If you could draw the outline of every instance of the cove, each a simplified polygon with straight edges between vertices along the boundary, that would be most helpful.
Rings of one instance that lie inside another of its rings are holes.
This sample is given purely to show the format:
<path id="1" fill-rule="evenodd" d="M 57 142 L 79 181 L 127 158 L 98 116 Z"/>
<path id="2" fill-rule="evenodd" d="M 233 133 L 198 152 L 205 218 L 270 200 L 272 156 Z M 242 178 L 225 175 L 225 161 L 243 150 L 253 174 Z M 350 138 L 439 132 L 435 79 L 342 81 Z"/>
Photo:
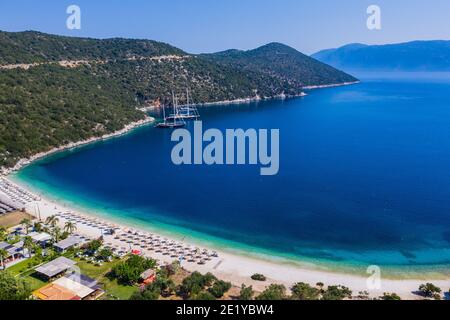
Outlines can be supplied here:
<path id="1" fill-rule="evenodd" d="M 280 173 L 271 177 L 259 176 L 259 166 L 177 166 L 171 162 L 171 132 L 150 127 L 140 129 L 126 136 L 48 157 L 21 170 L 15 177 L 43 193 L 113 217 L 178 233 L 182 237 L 211 242 L 221 248 L 242 250 L 249 254 L 261 254 L 336 266 L 362 267 L 364 271 L 368 265 L 378 265 L 405 271 L 430 270 L 448 272 L 450 263 L 450 151 L 447 143 L 450 139 L 450 82 L 446 79 L 366 79 L 359 85 L 310 91 L 306 98 L 200 108 L 204 129 L 216 128 L 222 131 L 228 128 L 280 128 Z M 192 132 L 192 123 L 186 128 Z"/>

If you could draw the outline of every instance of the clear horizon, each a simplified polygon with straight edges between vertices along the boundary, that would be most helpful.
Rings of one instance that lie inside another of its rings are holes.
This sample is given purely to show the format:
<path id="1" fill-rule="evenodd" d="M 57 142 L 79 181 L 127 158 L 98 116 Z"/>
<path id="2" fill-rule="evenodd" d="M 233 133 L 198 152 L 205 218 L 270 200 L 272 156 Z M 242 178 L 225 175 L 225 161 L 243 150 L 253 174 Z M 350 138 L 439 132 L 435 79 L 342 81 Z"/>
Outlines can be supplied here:
<path id="1" fill-rule="evenodd" d="M 380 44 L 398 43 L 419 40 L 447 40 L 449 24 L 447 14 L 450 10 L 450 2 L 443 0 L 432 0 L 433 5 L 426 3 L 411 3 L 405 0 L 400 0 L 395 2 L 384 0 L 350 0 L 343 3 L 329 3 L 324 0 L 318 0 L 313 3 L 301 0 L 248 0 L 241 2 L 234 0 L 212 3 L 205 0 L 194 0 L 189 2 L 178 0 L 165 1 L 159 0 L 152 1 L 132 0 L 125 5 L 116 0 L 105 3 L 94 3 L 84 0 L 61 1 L 57 5 L 46 0 L 37 5 L 30 0 L 18 0 L 13 3 L 0 3 L 0 30 L 13 32 L 31 30 L 54 34 L 79 37 L 106 38 L 119 37 L 155 40 L 165 42 L 191 53 L 203 53 L 234 49 L 249 50 L 271 42 L 281 42 L 307 54 L 311 54 L 324 49 L 334 48 L 351 43 Z M 68 16 L 66 8 L 73 3 L 81 8 L 82 18 L 81 30 L 68 30 L 65 23 Z M 368 15 L 365 10 L 372 4 L 378 5 L 381 9 L 382 30 L 369 30 L 366 25 Z"/>

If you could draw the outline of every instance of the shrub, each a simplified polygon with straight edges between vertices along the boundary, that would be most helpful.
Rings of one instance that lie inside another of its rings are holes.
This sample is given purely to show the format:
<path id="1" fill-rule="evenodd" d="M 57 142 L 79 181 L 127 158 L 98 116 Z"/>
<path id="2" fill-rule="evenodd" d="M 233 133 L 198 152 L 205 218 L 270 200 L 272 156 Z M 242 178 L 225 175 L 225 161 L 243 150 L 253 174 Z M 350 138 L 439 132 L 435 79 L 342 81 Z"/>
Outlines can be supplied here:
<path id="1" fill-rule="evenodd" d="M 262 282 L 266 281 L 266 277 L 264 275 L 260 274 L 255 274 L 251 276 L 251 279 L 257 281 L 262 281 Z"/>
<path id="2" fill-rule="evenodd" d="M 349 288 L 342 286 L 329 286 L 325 292 L 323 294 L 322 299 L 325 300 L 343 300 L 347 298 L 351 298 L 352 294 L 352 292 Z"/>
<path id="3" fill-rule="evenodd" d="M 198 295 L 205 287 L 210 286 L 217 280 L 215 276 L 210 273 L 203 275 L 198 272 L 193 272 L 191 275 L 185 278 L 179 288 L 179 294 L 185 298 L 188 298 L 194 295 Z"/>
<path id="4" fill-rule="evenodd" d="M 439 294 L 443 291 L 432 283 L 425 283 L 427 284 L 422 284 L 419 288 L 420 293 L 424 296 L 430 298 L 436 298 L 436 295 L 441 295 Z"/>
<path id="5" fill-rule="evenodd" d="M 246 285 L 242 284 L 239 297 L 239 300 L 247 301 L 252 300 L 254 293 L 252 286 L 247 287 Z"/>
<path id="6" fill-rule="evenodd" d="M 268 300 L 273 301 L 278 300 L 282 300 L 286 298 L 286 289 L 284 285 L 273 284 L 268 287 L 257 297 L 256 296 L 256 300 Z"/>
<path id="7" fill-rule="evenodd" d="M 231 284 L 230 282 L 226 282 L 221 280 L 216 280 L 213 285 L 208 291 L 216 298 L 222 298 L 225 293 L 231 288 Z"/>
<path id="8" fill-rule="evenodd" d="M 397 301 L 401 300 L 400 296 L 399 296 L 395 293 L 384 293 L 383 296 L 380 297 L 380 300 L 384 300 L 388 301 L 389 300 L 393 300 Z"/>
<path id="9" fill-rule="evenodd" d="M 316 288 L 312 287 L 308 284 L 300 282 L 300 283 L 295 284 L 292 288 L 292 298 L 298 300 L 318 300 L 320 295 L 320 290 Z"/>
<path id="10" fill-rule="evenodd" d="M 155 260 L 143 258 L 144 257 L 133 255 L 129 259 L 118 264 L 113 267 L 109 276 L 117 279 L 119 283 L 127 285 L 133 285 L 139 281 L 140 274 L 148 269 L 156 267 L 156 262 Z"/>

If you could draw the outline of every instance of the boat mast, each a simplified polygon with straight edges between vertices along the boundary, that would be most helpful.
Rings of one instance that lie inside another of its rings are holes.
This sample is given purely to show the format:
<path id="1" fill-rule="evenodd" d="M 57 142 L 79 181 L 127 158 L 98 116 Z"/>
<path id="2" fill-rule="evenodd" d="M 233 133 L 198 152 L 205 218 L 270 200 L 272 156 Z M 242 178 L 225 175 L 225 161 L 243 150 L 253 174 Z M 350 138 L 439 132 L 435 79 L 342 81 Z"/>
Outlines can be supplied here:
<path id="1" fill-rule="evenodd" d="M 190 116 L 190 107 L 189 94 L 189 90 L 190 89 L 186 88 L 186 94 L 187 104 L 188 116 Z"/>

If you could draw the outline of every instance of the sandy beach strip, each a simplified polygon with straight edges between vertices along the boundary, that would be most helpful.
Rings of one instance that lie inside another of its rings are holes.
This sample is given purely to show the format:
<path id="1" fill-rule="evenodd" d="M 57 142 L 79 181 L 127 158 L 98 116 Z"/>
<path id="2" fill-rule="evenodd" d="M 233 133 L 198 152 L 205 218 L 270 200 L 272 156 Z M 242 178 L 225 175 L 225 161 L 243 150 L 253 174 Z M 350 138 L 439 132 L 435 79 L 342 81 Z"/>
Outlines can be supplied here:
<path id="1" fill-rule="evenodd" d="M 225 249 L 219 250 L 196 243 L 188 243 L 182 238 L 170 237 L 137 227 L 101 217 L 89 212 L 80 212 L 55 201 L 47 199 L 37 194 L 39 200 L 27 203 L 26 208 L 29 213 L 43 220 L 52 215 L 59 215 L 59 224 L 63 227 L 66 220 L 62 214 L 69 216 L 75 216 L 84 223 L 76 222 L 77 228 L 76 233 L 91 239 L 96 239 L 103 235 L 105 244 L 128 251 L 135 250 L 141 251 L 144 255 L 157 260 L 161 263 L 170 263 L 179 258 L 144 249 L 137 245 L 121 241 L 116 238 L 122 234 L 135 234 L 150 235 L 181 245 L 186 249 L 202 251 L 207 250 L 209 254 L 215 252 L 218 257 L 212 257 L 202 265 L 198 265 L 198 261 L 188 263 L 187 258 L 182 261 L 182 267 L 191 272 L 196 271 L 203 273 L 211 272 L 216 276 L 237 286 L 241 286 L 241 284 L 252 285 L 255 290 L 262 291 L 267 286 L 272 283 L 284 284 L 287 288 L 298 282 L 304 282 L 313 285 L 319 282 L 329 285 L 343 285 L 349 287 L 355 296 L 362 291 L 368 291 L 371 297 L 377 297 L 386 292 L 399 294 L 404 299 L 421 299 L 415 293 L 420 285 L 427 282 L 425 279 L 395 280 L 381 278 L 381 289 L 370 289 L 367 284 L 369 277 L 321 270 L 313 266 L 309 268 L 287 263 L 266 260 L 262 258 L 252 257 L 229 252 Z M 450 287 L 450 279 L 429 281 L 447 291 Z M 266 282 L 253 281 L 250 277 L 256 273 L 264 274 L 267 278 Z M 104 235 L 101 229 L 117 228 L 116 235 Z M 14 180 L 7 180 L 26 190 L 26 186 L 19 183 Z M 91 221 L 95 221 L 95 225 L 100 225 L 103 227 L 92 226 Z"/>

